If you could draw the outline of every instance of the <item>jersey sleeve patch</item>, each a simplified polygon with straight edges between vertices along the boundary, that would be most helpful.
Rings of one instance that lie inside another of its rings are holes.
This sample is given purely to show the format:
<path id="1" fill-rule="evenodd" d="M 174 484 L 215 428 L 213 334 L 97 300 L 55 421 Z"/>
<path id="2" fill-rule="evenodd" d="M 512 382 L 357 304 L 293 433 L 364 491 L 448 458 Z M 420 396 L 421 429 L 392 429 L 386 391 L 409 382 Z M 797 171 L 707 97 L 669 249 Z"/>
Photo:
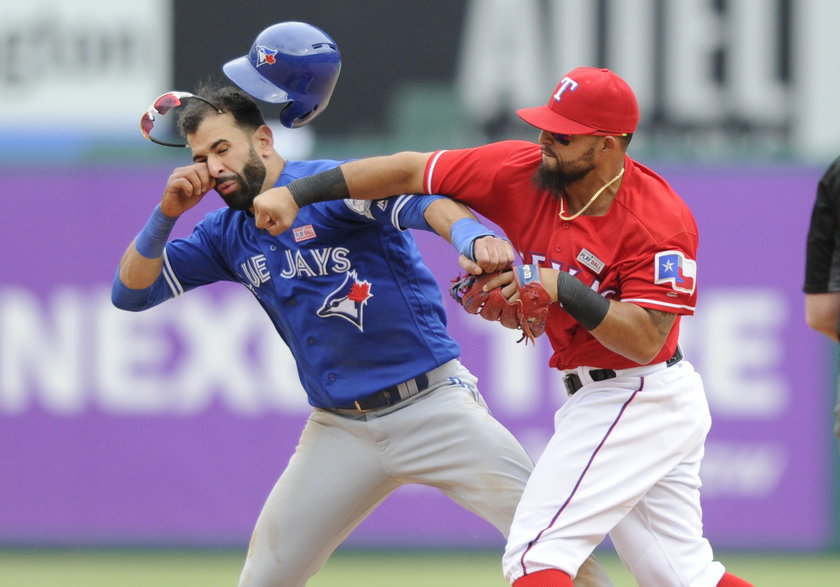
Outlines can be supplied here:
<path id="1" fill-rule="evenodd" d="M 657 284 L 670 283 L 673 290 L 684 293 L 693 294 L 695 289 L 696 275 L 696 261 L 686 258 L 682 252 L 678 251 L 666 251 L 655 254 L 654 283 Z"/>
<path id="2" fill-rule="evenodd" d="M 344 202 L 347 207 L 356 213 L 371 220 L 375 220 L 375 219 L 371 211 L 372 200 L 365 200 L 345 199 Z"/>
<path id="3" fill-rule="evenodd" d="M 307 224 L 306 226 L 293 227 L 293 234 L 295 242 L 301 242 L 315 238 L 317 236 L 314 228 L 312 224 Z"/>

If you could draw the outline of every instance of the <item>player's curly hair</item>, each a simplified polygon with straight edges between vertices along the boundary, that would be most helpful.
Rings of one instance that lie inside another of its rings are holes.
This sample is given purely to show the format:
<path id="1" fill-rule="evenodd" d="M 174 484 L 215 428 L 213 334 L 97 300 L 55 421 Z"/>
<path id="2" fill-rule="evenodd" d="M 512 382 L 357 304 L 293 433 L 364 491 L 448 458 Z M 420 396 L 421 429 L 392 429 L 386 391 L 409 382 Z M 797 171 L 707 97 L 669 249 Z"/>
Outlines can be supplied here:
<path id="1" fill-rule="evenodd" d="M 231 85 L 215 86 L 211 83 L 206 82 L 199 85 L 193 93 L 207 100 L 224 113 L 232 113 L 238 127 L 252 132 L 261 126 L 265 124 L 265 119 L 258 105 L 252 97 L 241 90 Z M 208 115 L 216 113 L 210 105 L 200 100 L 190 100 L 185 103 L 178 119 L 178 131 L 185 138 L 196 131 L 201 123 Z"/>

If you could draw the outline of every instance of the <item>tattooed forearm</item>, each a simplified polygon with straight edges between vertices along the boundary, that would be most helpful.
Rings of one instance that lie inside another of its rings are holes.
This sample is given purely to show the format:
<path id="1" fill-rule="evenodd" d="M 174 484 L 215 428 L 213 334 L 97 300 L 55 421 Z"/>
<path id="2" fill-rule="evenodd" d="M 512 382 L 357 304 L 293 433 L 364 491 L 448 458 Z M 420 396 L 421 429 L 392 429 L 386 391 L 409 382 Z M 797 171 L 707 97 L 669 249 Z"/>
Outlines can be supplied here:
<path id="1" fill-rule="evenodd" d="M 669 333 L 674 323 L 676 316 L 674 313 L 666 312 L 645 308 L 653 323 L 656 327 L 659 333 L 664 337 Z"/>

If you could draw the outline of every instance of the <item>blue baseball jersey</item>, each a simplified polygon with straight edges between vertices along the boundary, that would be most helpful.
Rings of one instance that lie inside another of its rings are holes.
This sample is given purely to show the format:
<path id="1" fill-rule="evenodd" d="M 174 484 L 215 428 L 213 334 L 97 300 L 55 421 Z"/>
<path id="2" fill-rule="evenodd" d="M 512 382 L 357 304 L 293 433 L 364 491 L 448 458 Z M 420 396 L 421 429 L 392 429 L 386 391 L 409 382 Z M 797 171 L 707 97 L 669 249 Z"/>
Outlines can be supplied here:
<path id="1" fill-rule="evenodd" d="M 299 377 L 311 405 L 324 408 L 352 405 L 357 399 L 425 373 L 460 355 L 460 347 L 448 334 L 439 286 L 421 258 L 413 237 L 405 228 L 427 228 L 421 212 L 436 197 L 405 195 L 374 201 L 341 200 L 303 206 L 291 228 L 275 237 L 256 227 L 252 214 L 225 208 L 210 212 L 187 238 L 171 240 L 165 247 L 163 271 L 141 310 L 205 284 L 221 281 L 239 282 L 248 288 L 263 307 L 296 360 Z M 287 161 L 277 186 L 332 168 L 340 161 Z"/>

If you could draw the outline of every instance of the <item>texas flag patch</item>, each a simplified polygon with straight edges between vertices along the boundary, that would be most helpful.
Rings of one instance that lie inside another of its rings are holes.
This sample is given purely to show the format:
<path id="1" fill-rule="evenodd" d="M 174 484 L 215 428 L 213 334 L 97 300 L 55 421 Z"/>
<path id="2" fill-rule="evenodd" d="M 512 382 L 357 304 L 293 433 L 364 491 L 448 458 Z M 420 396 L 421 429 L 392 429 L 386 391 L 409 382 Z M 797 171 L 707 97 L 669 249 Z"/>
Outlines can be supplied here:
<path id="1" fill-rule="evenodd" d="M 672 288 L 676 291 L 691 294 L 695 291 L 696 271 L 696 261 L 686 258 L 682 252 L 678 251 L 665 251 L 656 254 L 655 261 L 654 282 L 657 284 L 670 283 Z"/>

